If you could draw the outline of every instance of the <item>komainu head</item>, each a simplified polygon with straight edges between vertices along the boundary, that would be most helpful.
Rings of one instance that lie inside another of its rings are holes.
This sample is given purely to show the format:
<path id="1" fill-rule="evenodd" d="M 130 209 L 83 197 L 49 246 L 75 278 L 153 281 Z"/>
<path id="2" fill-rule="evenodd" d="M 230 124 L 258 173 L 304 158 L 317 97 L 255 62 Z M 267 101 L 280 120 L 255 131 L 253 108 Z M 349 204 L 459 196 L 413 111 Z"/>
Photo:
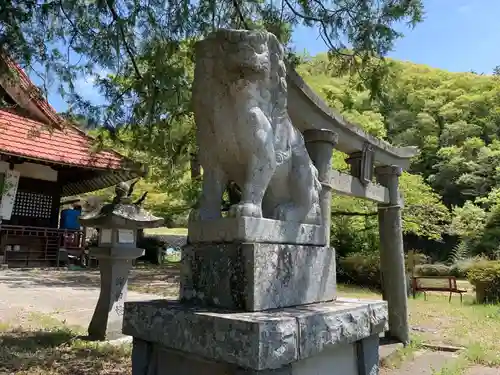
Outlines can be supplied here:
<path id="1" fill-rule="evenodd" d="M 212 33 L 205 39 L 197 43 L 196 52 L 198 58 L 207 59 L 217 59 L 217 70 L 233 73 L 235 79 L 240 78 L 249 78 L 253 75 L 269 75 L 271 71 L 276 70 L 275 65 L 283 65 L 284 71 L 284 51 L 282 46 L 274 35 L 265 31 L 254 31 L 221 29 Z"/>
<path id="2" fill-rule="evenodd" d="M 287 97 L 286 70 L 284 59 L 285 55 L 283 47 L 274 34 L 264 31 L 233 30 L 227 29 L 219 29 L 197 44 L 196 51 L 198 61 L 203 61 L 204 67 L 203 74 L 210 74 L 213 80 L 212 84 L 227 84 L 241 80 L 261 84 L 261 88 L 269 91 L 271 95 L 270 101 L 274 107 L 272 113 L 281 114 L 286 110 Z"/>

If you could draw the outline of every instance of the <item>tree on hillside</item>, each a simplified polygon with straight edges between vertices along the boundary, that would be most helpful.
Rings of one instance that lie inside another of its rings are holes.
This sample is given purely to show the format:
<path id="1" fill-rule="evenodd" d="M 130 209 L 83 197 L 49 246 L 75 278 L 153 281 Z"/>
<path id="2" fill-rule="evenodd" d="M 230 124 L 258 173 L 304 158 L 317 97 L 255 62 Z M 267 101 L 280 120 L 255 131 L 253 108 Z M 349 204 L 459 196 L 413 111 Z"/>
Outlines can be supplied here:
<path id="1" fill-rule="evenodd" d="M 364 199 L 348 197 L 334 194 L 332 201 L 332 231 L 336 249 L 341 254 L 345 256 L 347 252 L 360 251 L 372 252 L 378 250 L 378 235 L 377 204 Z M 450 213 L 443 204 L 439 195 L 432 191 L 431 187 L 424 182 L 421 176 L 405 173 L 401 177 L 400 187 L 404 198 L 404 207 L 402 212 L 403 222 L 403 233 L 412 235 L 433 240 L 440 240 L 450 221 Z"/>
<path id="2" fill-rule="evenodd" d="M 335 62 L 320 54 L 299 68 L 305 79 L 332 107 L 362 126 L 370 133 L 397 145 L 414 145 L 420 147 L 421 153 L 412 163 L 411 172 L 420 174 L 442 197 L 445 204 L 450 208 L 486 195 L 500 184 L 500 92 L 500 82 L 496 77 L 466 73 L 452 73 L 420 65 L 388 60 L 388 78 L 385 82 L 380 98 L 370 99 L 368 91 L 359 89 L 356 76 L 340 76 L 331 72 Z"/>
<path id="3" fill-rule="evenodd" d="M 333 108 L 363 127 L 367 132 L 397 145 L 417 145 L 422 153 L 412 161 L 410 172 L 419 175 L 402 182 L 407 185 L 403 194 L 418 198 L 421 191 L 429 191 L 429 184 L 437 201 L 423 199 L 420 204 L 410 205 L 407 200 L 403 217 L 406 233 L 413 233 L 411 229 L 425 228 L 428 233 L 451 234 L 466 242 L 471 254 L 482 253 L 492 256 L 500 242 L 500 233 L 495 229 L 498 223 L 500 200 L 500 83 L 497 76 L 479 75 L 471 73 L 453 73 L 407 62 L 387 60 L 388 74 L 379 97 L 371 98 L 367 90 L 360 89 L 360 77 L 339 74 L 335 67 L 340 64 L 323 53 L 310 59 L 297 68 L 305 80 Z M 340 211 L 350 210 L 364 215 L 346 215 L 335 218 L 338 238 L 343 238 L 349 249 L 360 248 L 356 243 L 370 247 L 370 238 L 363 234 L 376 223 L 372 218 L 373 212 L 366 202 L 354 204 L 338 196 L 333 203 L 342 205 Z M 440 201 L 444 203 L 451 212 L 452 222 L 448 229 L 445 211 Z M 422 232 L 416 233 L 420 238 L 429 236 Z M 437 246 L 436 251 L 442 250 L 443 246 Z M 432 222 L 432 228 L 425 226 Z M 432 221 L 439 216 L 443 218 Z"/>
<path id="4" fill-rule="evenodd" d="M 150 181 L 151 187 L 163 191 L 175 190 L 189 202 L 195 194 L 197 183 L 185 185 L 185 178 L 190 161 L 197 172 L 194 124 L 190 103 L 191 85 L 193 77 L 193 47 L 195 42 L 217 28 L 267 29 L 275 34 L 286 46 L 292 58 L 291 33 L 298 24 L 317 28 L 332 56 L 337 56 L 342 62 L 340 71 L 363 71 L 363 82 L 373 93 L 380 86 L 382 70 L 370 61 L 371 56 L 384 56 L 401 34 L 391 28 L 394 23 L 404 21 L 413 26 L 422 19 L 422 0 L 382 0 L 375 3 L 369 0 L 336 0 L 329 2 L 319 0 L 268 2 L 249 0 L 204 0 L 195 2 L 184 0 L 178 2 L 123 0 L 100 0 L 89 2 L 74 0 L 40 0 L 36 1 L 0 0 L 2 11 L 0 17 L 0 37 L 3 49 L 23 65 L 28 72 L 39 77 L 45 90 L 54 84 L 73 110 L 67 116 L 85 128 L 101 125 L 106 131 L 95 136 L 102 145 L 111 143 L 127 155 L 147 162 L 152 171 Z M 80 95 L 76 81 L 83 76 L 89 78 L 105 100 L 105 104 L 96 104 Z M 299 59 L 291 58 L 291 62 L 299 63 Z"/>

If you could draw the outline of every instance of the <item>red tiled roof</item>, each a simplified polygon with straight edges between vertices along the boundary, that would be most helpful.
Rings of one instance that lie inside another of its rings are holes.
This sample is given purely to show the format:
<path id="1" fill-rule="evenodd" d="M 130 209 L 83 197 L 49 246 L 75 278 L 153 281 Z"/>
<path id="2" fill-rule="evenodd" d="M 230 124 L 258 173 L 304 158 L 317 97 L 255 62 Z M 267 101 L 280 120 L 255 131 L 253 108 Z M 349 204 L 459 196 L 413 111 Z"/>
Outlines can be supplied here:
<path id="1" fill-rule="evenodd" d="M 52 129 L 44 124 L 4 110 L 0 110 L 0 153 L 3 153 L 68 165 L 94 168 L 117 169 L 123 168 L 123 157 L 115 152 L 103 151 L 92 153 L 92 139 L 79 130 L 70 125 L 57 129 Z"/>
<path id="2" fill-rule="evenodd" d="M 9 57 L 4 55 L 2 57 L 4 61 L 10 69 L 14 70 L 17 74 L 19 81 L 19 85 L 22 90 L 30 97 L 33 102 L 38 108 L 53 124 L 57 126 L 63 124 L 65 121 L 47 101 L 47 100 L 42 97 L 40 97 L 39 90 L 32 82 L 28 76 L 20 66 L 14 61 Z"/>
<path id="3" fill-rule="evenodd" d="M 96 153 L 91 152 L 93 139 L 60 116 L 44 97 L 40 97 L 38 89 L 19 65 L 8 56 L 1 54 L 0 56 L 9 68 L 17 72 L 19 80 L 18 86 L 36 106 L 50 121 L 49 125 L 0 109 L 0 153 L 4 153 L 28 157 L 35 159 L 76 166 L 95 168 L 118 169 L 123 168 L 123 163 L 128 161 L 125 157 L 113 151 L 103 151 Z"/>

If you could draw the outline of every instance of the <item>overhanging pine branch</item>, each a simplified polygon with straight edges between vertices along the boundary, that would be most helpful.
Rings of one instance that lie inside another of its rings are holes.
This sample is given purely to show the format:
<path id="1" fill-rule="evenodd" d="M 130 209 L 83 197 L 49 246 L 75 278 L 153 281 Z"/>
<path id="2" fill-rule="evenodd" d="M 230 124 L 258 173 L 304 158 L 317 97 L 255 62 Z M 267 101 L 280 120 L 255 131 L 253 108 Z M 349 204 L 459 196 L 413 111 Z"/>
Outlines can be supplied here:
<path id="1" fill-rule="evenodd" d="M 112 15 L 113 19 L 116 23 L 121 35 L 125 48 L 126 51 L 130 59 L 137 77 L 138 79 L 142 79 L 142 75 L 135 60 L 134 54 L 133 53 L 127 41 L 125 32 L 122 25 L 120 21 L 121 20 L 119 16 L 114 8 L 112 3 L 111 0 L 107 0 L 106 3 Z"/>

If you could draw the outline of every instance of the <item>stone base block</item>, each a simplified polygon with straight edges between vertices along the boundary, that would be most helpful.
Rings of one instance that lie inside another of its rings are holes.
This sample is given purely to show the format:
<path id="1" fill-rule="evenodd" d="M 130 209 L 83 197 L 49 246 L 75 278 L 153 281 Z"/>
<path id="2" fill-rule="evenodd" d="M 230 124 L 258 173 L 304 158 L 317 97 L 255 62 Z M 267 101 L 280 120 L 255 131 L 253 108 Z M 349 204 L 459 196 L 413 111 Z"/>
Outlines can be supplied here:
<path id="1" fill-rule="evenodd" d="M 320 225 L 302 224 L 262 218 L 244 217 L 238 218 L 224 218 L 216 220 L 206 221 L 193 221 L 188 224 L 188 232 L 189 242 L 193 244 L 200 243 L 220 243 L 243 242 L 286 244 L 313 245 L 322 246 L 326 246 L 326 234 L 325 227 Z"/>
<path id="2" fill-rule="evenodd" d="M 241 244 L 200 244 L 186 246 L 183 250 L 181 286 L 181 300 L 195 302 L 202 305 L 215 306 L 246 311 L 256 311 L 321 302 L 332 301 L 336 298 L 335 252 L 333 248 L 316 246 L 252 243 Z"/>
<path id="3" fill-rule="evenodd" d="M 351 375 L 377 374 L 369 368 L 375 366 L 378 359 L 378 336 L 387 326 L 387 304 L 382 301 L 347 300 L 253 313 L 238 313 L 216 309 L 205 309 L 190 307 L 175 301 L 157 300 L 159 301 L 126 302 L 123 333 L 134 337 L 133 375 L 177 375 L 194 373 L 213 374 L 267 374 L 299 375 L 312 373 L 322 375 L 333 374 Z"/>
<path id="4" fill-rule="evenodd" d="M 328 348 L 316 356 L 294 362 L 276 369 L 255 370 L 242 368 L 235 365 L 212 361 L 190 354 L 168 349 L 158 344 L 153 344 L 134 338 L 132 360 L 132 375 L 181 375 L 192 374 L 215 375 L 377 375 L 379 365 L 378 346 L 379 348 L 378 335 L 354 343 L 348 344 L 342 344 Z M 370 352 L 369 356 L 363 355 Z M 358 350 L 361 346 L 362 351 Z"/>

